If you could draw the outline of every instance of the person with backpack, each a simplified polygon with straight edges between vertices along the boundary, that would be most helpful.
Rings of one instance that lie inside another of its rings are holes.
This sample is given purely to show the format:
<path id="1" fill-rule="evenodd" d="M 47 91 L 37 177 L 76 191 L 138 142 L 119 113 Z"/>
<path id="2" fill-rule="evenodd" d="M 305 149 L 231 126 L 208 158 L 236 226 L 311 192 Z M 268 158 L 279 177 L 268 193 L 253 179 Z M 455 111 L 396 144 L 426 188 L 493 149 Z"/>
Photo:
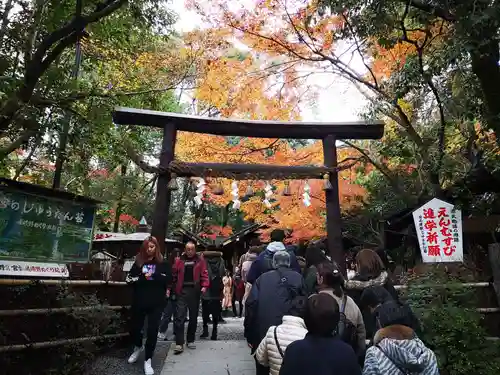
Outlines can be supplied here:
<path id="1" fill-rule="evenodd" d="M 261 252 L 255 261 L 253 262 L 247 275 L 247 283 L 253 284 L 260 276 L 266 272 L 273 270 L 273 255 L 278 251 L 288 251 L 290 258 L 290 268 L 298 273 L 301 273 L 301 269 L 299 265 L 294 251 L 294 247 L 286 247 L 283 242 L 285 238 L 285 231 L 277 229 L 271 232 L 271 241 L 266 247 L 265 251 Z"/>
<path id="2" fill-rule="evenodd" d="M 255 353 L 255 357 L 260 364 L 270 368 L 270 375 L 279 375 L 280 370 L 286 348 L 293 342 L 304 338 L 308 332 L 303 319 L 305 311 L 306 298 L 295 300 L 290 311 L 284 316 L 281 324 L 276 326 L 271 326 L 263 340 L 260 343 Z"/>
<path id="3" fill-rule="evenodd" d="M 209 335 L 208 325 L 210 320 L 210 314 L 212 317 L 212 327 L 211 340 L 217 340 L 217 337 L 219 318 L 221 311 L 221 296 L 223 288 L 222 279 L 225 273 L 224 262 L 222 258 L 222 253 L 215 251 L 205 251 L 202 256 L 206 260 L 209 282 L 209 286 L 205 294 L 201 296 L 202 304 L 203 331 L 200 337 L 202 339 L 206 339 Z"/>
<path id="4" fill-rule="evenodd" d="M 352 347 L 359 358 L 363 358 L 366 347 L 366 332 L 362 314 L 359 308 L 351 297 L 347 296 L 342 287 L 344 281 L 343 277 L 336 264 L 328 262 L 317 264 L 318 273 L 317 278 L 318 292 L 327 294 L 334 298 L 340 308 L 340 315 L 339 324 L 337 330 L 337 334 L 341 339 Z"/>
<path id="5" fill-rule="evenodd" d="M 246 301 L 245 310 L 244 330 L 245 336 L 253 354 L 268 331 L 269 327 L 281 324 L 284 316 L 289 312 L 297 299 L 306 298 L 306 292 L 304 282 L 300 273 L 290 269 L 290 254 L 286 251 L 282 250 L 275 253 L 273 257 L 273 265 L 274 269 L 261 275 L 252 286 L 250 294 Z M 269 373 L 269 369 L 261 365 L 256 359 L 256 367 L 257 375 L 265 374 Z"/>

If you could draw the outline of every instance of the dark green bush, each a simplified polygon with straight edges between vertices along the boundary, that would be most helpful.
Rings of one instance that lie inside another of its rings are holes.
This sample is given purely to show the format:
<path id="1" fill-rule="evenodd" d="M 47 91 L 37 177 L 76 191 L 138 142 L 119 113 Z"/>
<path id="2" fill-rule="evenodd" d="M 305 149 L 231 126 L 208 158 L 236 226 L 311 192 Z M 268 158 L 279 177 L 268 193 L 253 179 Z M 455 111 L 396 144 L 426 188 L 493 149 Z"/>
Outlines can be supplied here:
<path id="1" fill-rule="evenodd" d="M 0 319 L 0 341 L 3 345 L 56 340 L 111 334 L 123 331 L 124 320 L 119 312 L 104 308 L 94 292 L 85 293 L 80 289 L 72 290 L 64 285 L 49 287 L 37 284 L 27 286 L 17 287 L 10 287 L 8 291 L 4 290 L 2 294 L 7 293 L 13 298 L 20 301 L 8 308 L 21 308 L 31 307 L 50 308 L 73 307 L 92 307 L 87 310 L 73 310 L 69 312 L 48 314 L 28 315 Z M 20 375 L 77 375 L 83 372 L 87 363 L 110 342 L 93 342 L 70 343 L 48 348 L 26 349 L 19 351 L 2 353 L 0 357 L 0 368 L 5 369 L 7 374 L 13 373 Z"/>
<path id="2" fill-rule="evenodd" d="M 445 272 L 436 267 L 427 273 L 409 280 L 409 287 L 406 293 L 408 301 L 421 320 L 423 332 L 422 340 L 437 354 L 441 375 L 495 375 L 500 374 L 500 347 L 498 343 L 487 339 L 487 335 L 481 324 L 483 317 L 477 310 L 476 289 L 462 286 L 462 281 L 449 275 Z"/>

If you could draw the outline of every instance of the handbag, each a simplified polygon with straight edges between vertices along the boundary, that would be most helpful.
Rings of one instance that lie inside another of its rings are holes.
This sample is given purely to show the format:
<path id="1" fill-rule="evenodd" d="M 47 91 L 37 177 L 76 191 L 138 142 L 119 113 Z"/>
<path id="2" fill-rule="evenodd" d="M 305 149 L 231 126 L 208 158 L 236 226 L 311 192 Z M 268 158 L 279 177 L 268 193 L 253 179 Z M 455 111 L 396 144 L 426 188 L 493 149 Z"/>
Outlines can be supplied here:
<path id="1" fill-rule="evenodd" d="M 284 355 L 284 354 L 279 343 L 277 336 L 277 326 L 275 326 L 274 331 L 274 335 L 275 343 L 279 353 L 283 359 Z"/>

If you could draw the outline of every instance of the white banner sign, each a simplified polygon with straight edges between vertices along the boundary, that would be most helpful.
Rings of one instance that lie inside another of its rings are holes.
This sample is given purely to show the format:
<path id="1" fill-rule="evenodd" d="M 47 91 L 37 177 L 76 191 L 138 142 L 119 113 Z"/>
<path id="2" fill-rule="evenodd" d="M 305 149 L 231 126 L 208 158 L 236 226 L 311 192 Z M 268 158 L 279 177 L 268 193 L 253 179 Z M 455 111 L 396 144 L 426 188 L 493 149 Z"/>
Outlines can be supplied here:
<path id="1" fill-rule="evenodd" d="M 455 206 L 444 201 L 435 198 L 413 212 L 413 216 L 422 256 L 424 263 L 459 262 L 463 262 L 463 244 L 462 221 L 461 211 L 455 208 Z"/>
<path id="2" fill-rule="evenodd" d="M 5 276 L 13 276 L 36 277 L 65 278 L 69 277 L 69 272 L 67 267 L 65 264 L 51 263 L 43 263 L 23 261 L 0 260 L 0 275 Z"/>

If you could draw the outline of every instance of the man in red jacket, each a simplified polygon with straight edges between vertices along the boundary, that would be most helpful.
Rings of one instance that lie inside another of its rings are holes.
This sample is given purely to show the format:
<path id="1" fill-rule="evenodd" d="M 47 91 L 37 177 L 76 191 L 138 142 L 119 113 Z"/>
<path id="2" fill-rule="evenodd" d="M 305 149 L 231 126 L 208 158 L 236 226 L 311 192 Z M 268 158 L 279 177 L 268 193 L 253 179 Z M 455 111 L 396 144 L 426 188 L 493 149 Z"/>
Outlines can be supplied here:
<path id="1" fill-rule="evenodd" d="M 206 264 L 204 259 L 196 254 L 196 245 L 192 242 L 187 242 L 185 249 L 185 253 L 175 261 L 172 271 L 174 292 L 177 299 L 177 303 L 174 322 L 174 328 L 176 339 L 176 345 L 174 349 L 174 354 L 179 354 L 183 352 L 184 348 L 184 327 L 188 309 L 189 311 L 189 320 L 186 338 L 188 348 L 195 349 L 194 343 L 197 324 L 197 320 L 201 295 L 204 294 L 209 286 L 209 279 Z"/>

